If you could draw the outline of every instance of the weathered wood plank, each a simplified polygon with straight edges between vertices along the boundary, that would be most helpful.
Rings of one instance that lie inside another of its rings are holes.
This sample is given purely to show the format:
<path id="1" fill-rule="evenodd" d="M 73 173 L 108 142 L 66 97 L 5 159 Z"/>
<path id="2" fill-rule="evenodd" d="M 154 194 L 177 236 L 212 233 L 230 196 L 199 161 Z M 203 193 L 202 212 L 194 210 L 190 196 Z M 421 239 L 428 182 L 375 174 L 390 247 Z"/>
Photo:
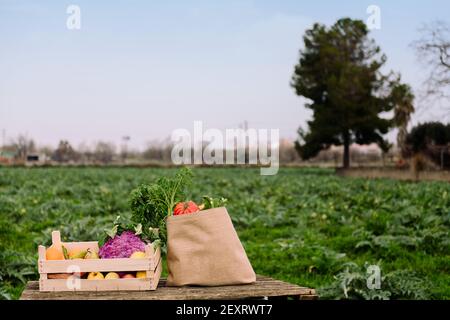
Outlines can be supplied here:
<path id="1" fill-rule="evenodd" d="M 129 291 L 125 292 L 121 291 L 83 292 L 39 292 L 39 284 L 37 281 L 29 282 L 21 297 L 22 300 L 27 300 L 42 299 L 47 300 L 51 299 L 70 300 L 166 300 L 216 299 L 218 300 L 227 299 L 255 299 L 265 297 L 296 297 L 307 300 L 317 298 L 315 290 L 299 286 L 262 276 L 258 276 L 256 283 L 248 285 L 212 287 L 167 287 L 165 278 L 160 280 L 157 291 Z"/>
<path id="2" fill-rule="evenodd" d="M 149 279 L 144 279 L 140 278 L 138 279 L 124 279 L 86 280 L 84 279 L 80 280 L 80 287 L 78 288 L 71 287 L 67 285 L 67 280 L 59 279 L 52 280 L 48 280 L 44 281 L 41 288 L 41 292 L 70 291 L 82 291 L 85 293 L 92 291 L 105 291 L 122 290 L 126 291 L 133 290 L 150 290 L 151 286 L 151 283 Z"/>

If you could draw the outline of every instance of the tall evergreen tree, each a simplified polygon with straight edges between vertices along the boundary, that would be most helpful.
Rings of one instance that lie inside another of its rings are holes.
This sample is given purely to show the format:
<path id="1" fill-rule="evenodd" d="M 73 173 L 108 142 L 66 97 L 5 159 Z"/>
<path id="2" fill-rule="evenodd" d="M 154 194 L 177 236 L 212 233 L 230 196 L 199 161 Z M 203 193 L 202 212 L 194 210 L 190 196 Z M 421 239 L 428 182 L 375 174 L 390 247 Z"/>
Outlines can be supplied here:
<path id="1" fill-rule="evenodd" d="M 385 55 L 381 54 L 380 48 L 368 36 L 368 30 L 363 21 L 346 18 L 338 20 L 331 28 L 316 23 L 303 37 L 304 47 L 300 52 L 300 58 L 293 75 L 291 84 L 297 94 L 310 100 L 305 106 L 313 111 L 313 119 L 308 122 L 308 131 L 299 128 L 300 141 L 296 145 L 299 153 L 304 160 L 315 156 L 322 150 L 334 145 L 344 145 L 343 167 L 350 167 L 350 144 L 354 142 L 361 144 L 378 143 L 382 150 L 387 151 L 389 145 L 383 138 L 383 134 L 387 133 L 392 121 L 380 117 L 380 113 L 392 110 L 394 105 L 388 101 L 386 90 L 387 78 L 380 73 L 380 69 L 386 61 Z"/>

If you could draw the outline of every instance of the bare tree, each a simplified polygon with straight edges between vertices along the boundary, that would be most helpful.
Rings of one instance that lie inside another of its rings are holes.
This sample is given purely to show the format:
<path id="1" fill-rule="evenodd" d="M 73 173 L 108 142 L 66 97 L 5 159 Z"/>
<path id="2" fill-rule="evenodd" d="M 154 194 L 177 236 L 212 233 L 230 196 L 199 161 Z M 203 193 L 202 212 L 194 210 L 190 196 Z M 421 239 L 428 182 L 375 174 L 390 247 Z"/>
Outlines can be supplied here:
<path id="1" fill-rule="evenodd" d="M 108 163 L 112 162 L 113 159 L 116 151 L 116 148 L 114 144 L 106 142 L 99 141 L 96 145 L 94 152 L 94 156 L 95 160 L 100 162 L 104 164 L 108 164 Z"/>
<path id="2" fill-rule="evenodd" d="M 78 155 L 69 142 L 65 140 L 61 140 L 57 148 L 53 153 L 52 158 L 55 161 L 60 162 L 77 161 L 78 159 Z"/>
<path id="3" fill-rule="evenodd" d="M 92 149 L 87 143 L 83 142 L 81 143 L 80 143 L 77 149 L 81 159 L 84 162 L 89 162 L 93 161 L 94 157 L 94 153 Z"/>
<path id="4" fill-rule="evenodd" d="M 19 135 L 17 138 L 12 140 L 11 144 L 16 154 L 16 158 L 20 160 L 25 160 L 27 155 L 31 152 L 33 152 L 36 150 L 36 146 L 34 141 L 30 138 L 29 138 L 25 135 Z"/>
<path id="5" fill-rule="evenodd" d="M 450 84 L 450 27 L 447 22 L 440 21 L 436 21 L 427 25 L 420 29 L 421 37 L 419 40 L 414 42 L 413 45 L 416 49 L 419 58 L 425 66 L 429 68 L 429 73 L 425 83 L 425 97 L 430 97 L 440 99 L 449 99 L 450 97 L 448 91 Z"/>
<path id="6" fill-rule="evenodd" d="M 120 155 L 121 158 L 124 163 L 126 162 L 127 158 L 129 155 L 128 144 L 131 139 L 131 137 L 129 136 L 123 136 L 122 139 L 122 143 Z"/>
<path id="7" fill-rule="evenodd" d="M 153 140 L 147 143 L 147 147 L 144 151 L 142 155 L 144 159 L 149 160 L 153 160 L 170 163 L 171 161 L 171 151 L 173 146 L 169 138 L 161 141 L 157 140 Z"/>
<path id="8" fill-rule="evenodd" d="M 295 144 L 292 142 L 286 139 L 281 139 L 279 145 L 279 157 L 280 163 L 292 163 L 301 161 L 301 159 L 298 154 L 295 148 Z"/>

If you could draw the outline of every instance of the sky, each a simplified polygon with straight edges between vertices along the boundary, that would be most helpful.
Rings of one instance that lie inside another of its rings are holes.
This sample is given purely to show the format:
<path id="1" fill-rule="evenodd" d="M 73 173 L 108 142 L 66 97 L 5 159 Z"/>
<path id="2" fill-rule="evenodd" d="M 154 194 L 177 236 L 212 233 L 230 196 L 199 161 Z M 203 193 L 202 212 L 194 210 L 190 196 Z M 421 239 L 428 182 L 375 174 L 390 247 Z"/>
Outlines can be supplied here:
<path id="1" fill-rule="evenodd" d="M 370 32 L 388 58 L 386 69 L 400 72 L 403 80 L 411 85 L 415 91 L 419 90 L 426 73 L 410 44 L 420 37 L 418 30 L 423 24 L 438 20 L 449 21 L 450 2 L 434 0 L 422 1 L 286 1 L 95 1 L 40 1 L 0 0 L 0 129 L 8 141 L 19 134 L 26 134 L 40 145 L 56 146 L 59 140 L 67 139 L 75 146 L 94 143 L 101 140 L 120 144 L 122 137 L 129 136 L 131 146 L 142 149 L 149 141 L 166 139 L 174 129 L 185 128 L 192 132 L 195 120 L 203 121 L 204 128 L 236 128 L 246 120 L 251 128 L 279 129 L 281 137 L 294 140 L 299 126 L 304 126 L 312 115 L 289 85 L 294 66 L 298 60 L 304 31 L 316 21 L 331 26 L 338 18 L 349 17 L 366 21 L 369 16 L 365 9 L 372 4 L 379 6 L 381 14 L 381 29 Z M 442 106 L 436 106 L 417 112 L 412 122 L 442 119 Z M 65 24 L 70 15 L 66 11 L 69 5 L 78 5 L 81 11 L 80 30 L 69 30 Z"/>

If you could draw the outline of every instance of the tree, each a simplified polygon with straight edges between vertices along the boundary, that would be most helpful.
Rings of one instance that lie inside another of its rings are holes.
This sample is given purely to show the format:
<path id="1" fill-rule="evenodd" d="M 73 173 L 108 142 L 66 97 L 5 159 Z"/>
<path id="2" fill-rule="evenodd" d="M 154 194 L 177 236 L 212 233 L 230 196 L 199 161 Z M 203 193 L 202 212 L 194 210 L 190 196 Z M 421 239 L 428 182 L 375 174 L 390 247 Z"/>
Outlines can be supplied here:
<path id="1" fill-rule="evenodd" d="M 361 144 L 378 143 L 385 151 L 390 145 L 384 140 L 382 135 L 386 133 L 391 125 L 391 121 L 380 117 L 381 112 L 392 110 L 393 106 L 382 97 L 385 87 L 386 77 L 380 74 L 380 69 L 386 61 L 386 57 L 380 53 L 380 49 L 373 40 L 369 39 L 366 25 L 362 21 L 345 18 L 339 20 L 329 28 L 317 23 L 304 35 L 304 49 L 300 51 L 300 58 L 293 75 L 291 85 L 297 94 L 310 100 L 305 106 L 313 111 L 313 119 L 308 122 L 309 131 L 305 132 L 301 127 L 298 132 L 301 140 L 296 143 L 297 150 L 303 159 L 314 157 L 320 151 L 328 148 L 332 145 L 344 145 L 343 166 L 347 168 L 350 164 L 350 143 L 355 142 Z"/>
<path id="2" fill-rule="evenodd" d="M 114 144 L 100 141 L 96 145 L 94 152 L 94 159 L 105 164 L 111 163 L 114 157 L 116 148 L 115 148 Z"/>
<path id="3" fill-rule="evenodd" d="M 57 148 L 54 152 L 52 156 L 52 160 L 59 162 L 67 162 L 72 160 L 74 161 L 78 159 L 78 155 L 69 142 L 65 140 L 61 140 Z"/>
<path id="4" fill-rule="evenodd" d="M 19 136 L 11 142 L 12 146 L 16 154 L 16 158 L 21 160 L 25 160 L 27 156 L 30 152 L 34 152 L 36 150 L 36 146 L 34 141 L 26 136 L 27 135 L 19 135 Z"/>
<path id="5" fill-rule="evenodd" d="M 394 122 L 398 129 L 397 140 L 397 144 L 400 150 L 403 151 L 405 150 L 406 139 L 407 135 L 407 127 L 409 122 L 411 118 L 411 114 L 415 111 L 413 103 L 414 97 L 410 85 L 400 83 L 398 78 L 398 81 L 396 81 L 391 84 L 391 90 L 390 97 L 391 101 L 394 105 Z"/>
<path id="6" fill-rule="evenodd" d="M 445 124 L 438 122 L 428 122 L 416 125 L 411 130 L 406 139 L 406 147 L 404 152 L 405 156 L 412 157 L 413 161 L 413 169 L 416 171 L 420 171 L 427 159 L 431 160 L 436 165 L 438 165 L 442 168 L 449 168 L 450 166 L 449 150 L 450 142 L 450 124 Z M 422 163 L 417 169 L 417 160 Z"/>
<path id="7" fill-rule="evenodd" d="M 419 58 L 429 69 L 429 74 L 425 82 L 426 88 L 426 96 L 431 97 L 435 97 L 439 99 L 444 98 L 449 98 L 447 90 L 450 86 L 450 26 L 444 22 L 436 21 L 428 25 L 425 25 L 420 31 L 422 36 L 419 40 L 413 43 Z"/>
<path id="8" fill-rule="evenodd" d="M 80 159 L 84 162 L 90 162 L 93 160 L 94 156 L 94 154 L 92 150 L 88 144 L 84 142 L 80 143 L 77 149 L 78 152 L 80 156 Z"/>
<path id="9" fill-rule="evenodd" d="M 121 149 L 120 155 L 123 162 L 125 163 L 129 155 L 128 144 L 131 139 L 131 137 L 129 136 L 123 136 L 122 139 L 123 143 Z"/>
<path id="10" fill-rule="evenodd" d="M 424 151 L 431 146 L 445 146 L 450 143 L 450 124 L 445 125 L 445 124 L 438 122 L 427 122 L 425 123 L 416 125 L 407 136 L 406 142 L 409 147 L 413 153 L 423 152 Z"/>
<path id="11" fill-rule="evenodd" d="M 144 151 L 142 155 L 144 159 L 149 160 L 154 160 L 164 162 L 170 162 L 171 160 L 171 152 L 173 148 L 172 142 L 171 142 L 169 138 L 168 138 L 161 141 L 157 140 L 149 141 L 147 147 Z"/>

